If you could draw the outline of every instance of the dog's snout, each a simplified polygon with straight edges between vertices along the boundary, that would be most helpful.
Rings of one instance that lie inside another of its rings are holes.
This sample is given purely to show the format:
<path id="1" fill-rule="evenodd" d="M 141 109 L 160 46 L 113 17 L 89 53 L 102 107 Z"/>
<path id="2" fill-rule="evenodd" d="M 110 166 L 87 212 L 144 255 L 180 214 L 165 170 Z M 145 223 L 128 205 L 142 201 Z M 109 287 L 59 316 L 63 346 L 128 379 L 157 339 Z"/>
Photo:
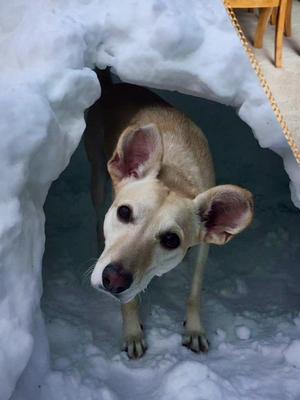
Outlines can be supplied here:
<path id="1" fill-rule="evenodd" d="M 117 294 L 122 292 L 129 288 L 133 281 L 132 274 L 129 272 L 125 271 L 121 264 L 117 263 L 111 263 L 104 268 L 102 276 L 102 280 L 104 288 L 113 294 Z"/>

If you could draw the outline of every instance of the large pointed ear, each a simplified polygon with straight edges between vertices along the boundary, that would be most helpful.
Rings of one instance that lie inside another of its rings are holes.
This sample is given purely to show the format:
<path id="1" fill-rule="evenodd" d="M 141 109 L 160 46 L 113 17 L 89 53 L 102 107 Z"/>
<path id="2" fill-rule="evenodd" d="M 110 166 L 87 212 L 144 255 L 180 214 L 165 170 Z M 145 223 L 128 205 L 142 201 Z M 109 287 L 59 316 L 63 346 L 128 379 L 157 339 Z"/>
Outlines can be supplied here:
<path id="1" fill-rule="evenodd" d="M 157 176 L 160 169 L 163 152 L 162 140 L 160 132 L 155 124 L 149 124 L 141 127 L 130 126 L 121 134 L 115 151 L 112 157 L 108 163 L 108 170 L 114 183 L 119 183 L 123 178 L 133 177 L 138 179 L 147 176 Z"/>
<path id="2" fill-rule="evenodd" d="M 249 225 L 253 217 L 253 198 L 250 192 L 237 186 L 229 185 L 220 185 L 206 191 L 197 196 L 194 200 L 196 211 L 200 220 L 200 241 L 216 244 L 225 244 Z"/>

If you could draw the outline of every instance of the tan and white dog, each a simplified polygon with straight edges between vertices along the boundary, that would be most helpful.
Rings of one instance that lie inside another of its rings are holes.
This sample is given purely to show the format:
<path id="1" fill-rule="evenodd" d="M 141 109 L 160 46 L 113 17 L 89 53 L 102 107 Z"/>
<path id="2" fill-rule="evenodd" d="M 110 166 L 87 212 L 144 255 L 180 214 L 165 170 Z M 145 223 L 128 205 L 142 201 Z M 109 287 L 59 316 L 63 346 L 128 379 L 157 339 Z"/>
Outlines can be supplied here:
<path id="1" fill-rule="evenodd" d="M 95 288 L 106 291 L 121 301 L 123 320 L 124 348 L 132 359 L 142 356 L 146 348 L 139 316 L 136 295 L 144 289 L 155 275 L 161 275 L 178 265 L 183 259 L 188 249 L 193 246 L 198 246 L 198 255 L 190 295 L 188 299 L 186 321 L 183 336 L 183 344 L 197 352 L 209 350 L 200 316 L 200 298 L 204 265 L 208 254 L 209 244 L 225 244 L 250 224 L 253 214 L 253 197 L 247 190 L 231 185 L 215 186 L 214 169 L 207 141 L 201 130 L 187 117 L 147 89 L 127 84 L 116 84 L 104 90 L 101 98 L 89 112 L 85 137 L 86 150 L 92 167 L 92 198 L 99 220 L 104 196 L 103 163 L 103 151 L 108 161 L 107 165 L 114 191 L 114 200 L 104 219 L 104 230 L 105 247 L 91 275 L 91 283 Z"/>

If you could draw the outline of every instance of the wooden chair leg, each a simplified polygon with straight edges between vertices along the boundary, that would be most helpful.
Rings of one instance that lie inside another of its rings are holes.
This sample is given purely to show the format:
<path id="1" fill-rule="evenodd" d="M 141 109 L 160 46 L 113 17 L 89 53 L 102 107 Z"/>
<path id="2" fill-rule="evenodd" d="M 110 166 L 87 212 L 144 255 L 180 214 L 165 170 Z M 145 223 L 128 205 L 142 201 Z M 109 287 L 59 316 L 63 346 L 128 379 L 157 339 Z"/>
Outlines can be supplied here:
<path id="1" fill-rule="evenodd" d="M 284 28 L 286 15 L 287 1 L 288 0 L 281 0 L 280 2 L 277 21 L 276 28 L 275 49 L 275 66 L 279 68 L 283 67 L 282 66 L 282 56 L 283 38 Z"/>
<path id="2" fill-rule="evenodd" d="M 269 8 L 261 8 L 260 10 L 260 14 L 258 23 L 255 35 L 254 43 L 254 47 L 257 48 L 262 48 L 263 46 L 263 40 L 267 25 L 272 13 L 272 8 L 268 7 Z"/>
<path id="3" fill-rule="evenodd" d="M 286 12 L 285 25 L 284 31 L 285 35 L 285 36 L 290 37 L 292 34 L 291 20 L 292 16 L 292 0 L 287 0 Z"/>
<path id="4" fill-rule="evenodd" d="M 275 25 L 277 20 L 278 7 L 274 7 L 272 13 L 270 21 L 271 25 Z"/>

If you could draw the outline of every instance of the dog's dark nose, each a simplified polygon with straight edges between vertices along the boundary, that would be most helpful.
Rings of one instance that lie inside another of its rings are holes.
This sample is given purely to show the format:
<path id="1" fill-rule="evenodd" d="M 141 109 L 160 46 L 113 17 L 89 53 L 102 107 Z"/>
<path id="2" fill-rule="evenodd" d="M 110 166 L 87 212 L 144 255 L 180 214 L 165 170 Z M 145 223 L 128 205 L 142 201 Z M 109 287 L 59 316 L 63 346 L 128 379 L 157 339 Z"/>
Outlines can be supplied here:
<path id="1" fill-rule="evenodd" d="M 102 276 L 102 280 L 104 288 L 113 294 L 117 294 L 122 292 L 129 288 L 133 280 L 132 274 L 124 270 L 121 264 L 117 263 L 111 263 L 104 268 Z"/>

